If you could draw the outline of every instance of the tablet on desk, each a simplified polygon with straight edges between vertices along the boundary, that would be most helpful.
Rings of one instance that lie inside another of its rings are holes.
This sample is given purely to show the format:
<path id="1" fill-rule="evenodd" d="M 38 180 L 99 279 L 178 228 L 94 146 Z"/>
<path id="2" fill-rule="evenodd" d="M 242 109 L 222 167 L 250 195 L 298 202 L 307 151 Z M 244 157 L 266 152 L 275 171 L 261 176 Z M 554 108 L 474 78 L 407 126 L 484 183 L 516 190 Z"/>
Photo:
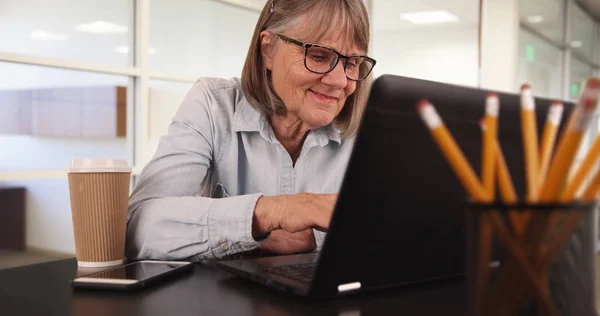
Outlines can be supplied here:
<path id="1" fill-rule="evenodd" d="M 71 282 L 72 286 L 76 288 L 101 289 L 128 290 L 137 289 L 152 285 L 157 282 L 174 276 L 179 273 L 192 270 L 193 264 L 189 262 L 161 261 L 137 261 L 84 276 L 76 278 Z"/>

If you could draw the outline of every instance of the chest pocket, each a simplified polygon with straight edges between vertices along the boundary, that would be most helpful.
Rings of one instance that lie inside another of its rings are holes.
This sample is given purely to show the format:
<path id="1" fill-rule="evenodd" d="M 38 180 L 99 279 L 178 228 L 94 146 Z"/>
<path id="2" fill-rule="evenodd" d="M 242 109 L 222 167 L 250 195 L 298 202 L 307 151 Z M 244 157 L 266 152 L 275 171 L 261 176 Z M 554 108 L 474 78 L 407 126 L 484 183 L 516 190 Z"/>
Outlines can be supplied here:
<path id="1" fill-rule="evenodd" d="M 219 183 L 217 183 L 213 192 L 212 195 L 213 198 L 222 198 L 229 197 L 229 195 L 223 185 Z"/>

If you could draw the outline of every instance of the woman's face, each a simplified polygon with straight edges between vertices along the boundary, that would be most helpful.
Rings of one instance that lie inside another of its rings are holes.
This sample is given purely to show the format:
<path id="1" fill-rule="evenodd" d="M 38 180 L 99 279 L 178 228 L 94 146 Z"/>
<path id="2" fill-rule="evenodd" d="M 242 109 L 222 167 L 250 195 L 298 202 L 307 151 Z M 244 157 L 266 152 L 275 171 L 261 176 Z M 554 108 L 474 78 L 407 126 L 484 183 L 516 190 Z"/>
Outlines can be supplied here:
<path id="1" fill-rule="evenodd" d="M 332 122 L 342 109 L 348 96 L 356 90 L 356 82 L 347 79 L 343 68 L 345 60 L 341 58 L 333 70 L 326 74 L 319 74 L 309 71 L 304 64 L 304 49 L 296 45 L 282 41 L 275 34 L 270 34 L 270 41 L 276 43 L 266 61 L 267 68 L 271 71 L 271 76 L 273 88 L 277 94 L 283 101 L 287 109 L 287 113 L 296 117 L 312 129 L 327 125 Z M 345 55 L 362 54 L 355 43 L 349 42 L 341 31 L 329 33 L 317 42 L 304 38 L 305 42 L 323 45 L 331 48 Z M 292 29 L 283 34 L 288 37 L 295 38 L 296 32 Z"/>

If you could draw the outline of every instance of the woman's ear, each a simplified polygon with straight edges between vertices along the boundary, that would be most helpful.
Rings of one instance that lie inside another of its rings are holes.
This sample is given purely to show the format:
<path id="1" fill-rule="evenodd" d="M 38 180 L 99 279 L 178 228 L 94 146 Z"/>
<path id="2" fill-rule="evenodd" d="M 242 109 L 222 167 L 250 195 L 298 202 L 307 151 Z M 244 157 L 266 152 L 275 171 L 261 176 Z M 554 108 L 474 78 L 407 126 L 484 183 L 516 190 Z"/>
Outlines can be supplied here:
<path id="1" fill-rule="evenodd" d="M 268 70 L 272 70 L 273 63 L 274 57 L 274 48 L 275 38 L 270 32 L 264 31 L 260 33 L 260 40 L 261 54 L 264 62 Z"/>

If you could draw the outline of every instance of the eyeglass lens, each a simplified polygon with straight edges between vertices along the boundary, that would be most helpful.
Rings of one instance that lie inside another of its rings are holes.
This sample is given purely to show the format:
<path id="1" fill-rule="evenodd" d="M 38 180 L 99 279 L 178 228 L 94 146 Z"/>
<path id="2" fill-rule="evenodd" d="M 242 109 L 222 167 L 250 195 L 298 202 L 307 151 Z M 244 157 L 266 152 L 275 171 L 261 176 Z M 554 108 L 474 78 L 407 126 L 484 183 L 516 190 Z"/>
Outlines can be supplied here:
<path id="1" fill-rule="evenodd" d="M 306 49 L 305 65 L 310 70 L 319 73 L 326 73 L 332 70 L 337 64 L 339 56 L 333 51 L 329 49 L 321 47 L 310 47 Z M 373 67 L 373 63 L 368 59 L 361 57 L 350 57 L 345 63 L 345 73 L 348 78 L 354 80 L 361 80 L 367 77 Z"/>

